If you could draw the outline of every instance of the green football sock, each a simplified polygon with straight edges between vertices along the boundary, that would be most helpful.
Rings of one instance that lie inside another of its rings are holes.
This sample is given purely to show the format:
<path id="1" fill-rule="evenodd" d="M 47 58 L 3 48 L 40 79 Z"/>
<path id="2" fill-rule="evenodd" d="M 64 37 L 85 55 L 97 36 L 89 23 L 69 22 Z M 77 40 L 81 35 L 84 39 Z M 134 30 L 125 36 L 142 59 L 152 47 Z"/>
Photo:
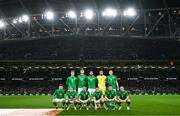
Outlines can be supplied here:
<path id="1" fill-rule="evenodd" d="M 56 102 L 53 102 L 53 104 L 55 107 L 59 107 L 58 106 Z"/>
<path id="2" fill-rule="evenodd" d="M 130 106 L 130 102 L 127 102 L 127 106 Z"/>

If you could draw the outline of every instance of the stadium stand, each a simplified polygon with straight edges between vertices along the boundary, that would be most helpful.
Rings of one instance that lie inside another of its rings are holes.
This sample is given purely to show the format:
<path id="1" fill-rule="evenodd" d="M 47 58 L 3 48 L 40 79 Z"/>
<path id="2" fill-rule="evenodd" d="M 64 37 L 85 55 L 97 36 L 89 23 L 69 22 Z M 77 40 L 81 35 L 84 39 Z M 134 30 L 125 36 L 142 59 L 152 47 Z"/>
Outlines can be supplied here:
<path id="1" fill-rule="evenodd" d="M 21 94 L 22 95 L 30 95 L 30 94 L 34 95 L 39 94 L 37 95 L 46 94 L 44 95 L 52 94 L 57 87 L 58 86 L 58 82 L 50 81 L 43 81 L 43 83 L 40 81 L 30 81 L 32 82 L 24 81 L 15 81 L 13 82 L 8 81 L 4 82 L 0 82 L 1 83 L 0 90 L 0 94 L 3 95 L 9 94 L 10 95 L 14 94 L 15 95 Z M 122 85 L 126 87 L 126 88 L 130 93 L 131 94 L 139 94 L 137 95 L 144 94 L 155 94 L 153 95 L 160 94 L 180 94 L 180 84 L 174 81 L 160 81 L 156 82 L 152 81 L 119 81 L 120 85 Z"/>
<path id="2" fill-rule="evenodd" d="M 35 40 L 31 40 L 11 41 L 0 41 L 0 59 L 3 60 L 49 60 L 47 59 L 54 60 L 138 60 L 154 60 L 179 59 L 180 57 L 179 51 L 180 47 L 180 43 L 176 40 L 156 39 L 144 39 L 136 38 L 138 39 L 132 38 L 107 37 L 81 36 L 64 36 L 62 37 L 58 37 Z"/>

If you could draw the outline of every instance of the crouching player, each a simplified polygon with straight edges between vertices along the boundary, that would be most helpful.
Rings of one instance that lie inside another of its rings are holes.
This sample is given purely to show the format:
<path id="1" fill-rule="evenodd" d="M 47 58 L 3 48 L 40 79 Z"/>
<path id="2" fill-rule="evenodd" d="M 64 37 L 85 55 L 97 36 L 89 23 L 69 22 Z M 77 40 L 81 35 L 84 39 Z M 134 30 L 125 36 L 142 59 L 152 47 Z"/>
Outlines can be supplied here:
<path id="1" fill-rule="evenodd" d="M 89 105 L 91 104 L 90 99 L 90 95 L 89 90 L 88 92 L 86 86 L 83 86 L 83 90 L 82 90 L 79 95 L 79 99 L 80 111 L 84 105 L 85 107 L 86 105 L 86 109 L 89 110 Z"/>
<path id="2" fill-rule="evenodd" d="M 97 106 L 98 104 L 101 105 L 102 108 L 104 100 L 103 97 L 103 95 L 102 90 L 101 92 L 97 86 L 96 89 L 94 93 L 91 95 L 93 95 L 93 99 L 94 109 L 97 110 Z"/>
<path id="3" fill-rule="evenodd" d="M 120 88 L 120 91 L 117 92 L 117 103 L 119 106 L 119 110 L 121 110 L 122 106 L 121 107 L 121 103 L 127 103 L 127 110 L 130 110 L 130 103 L 129 94 L 126 90 L 125 91 L 123 86 L 122 85 Z"/>
<path id="4" fill-rule="evenodd" d="M 70 90 L 66 92 L 66 100 L 67 110 L 69 110 L 70 105 L 73 105 L 74 106 L 74 110 L 78 110 L 76 108 L 77 103 L 76 98 L 76 93 L 71 86 L 69 89 Z"/>
<path id="5" fill-rule="evenodd" d="M 65 94 L 66 90 L 64 89 L 62 84 L 60 84 L 58 89 L 56 89 L 53 95 L 53 99 L 52 102 L 56 108 L 57 110 L 58 108 L 58 103 L 62 103 L 62 108 L 64 108 L 65 102 Z"/>
<path id="6" fill-rule="evenodd" d="M 113 109 L 114 110 L 116 105 L 115 104 L 116 93 L 114 89 L 113 91 L 111 84 L 106 91 L 105 94 L 105 109 L 108 110 L 109 109 Z"/>

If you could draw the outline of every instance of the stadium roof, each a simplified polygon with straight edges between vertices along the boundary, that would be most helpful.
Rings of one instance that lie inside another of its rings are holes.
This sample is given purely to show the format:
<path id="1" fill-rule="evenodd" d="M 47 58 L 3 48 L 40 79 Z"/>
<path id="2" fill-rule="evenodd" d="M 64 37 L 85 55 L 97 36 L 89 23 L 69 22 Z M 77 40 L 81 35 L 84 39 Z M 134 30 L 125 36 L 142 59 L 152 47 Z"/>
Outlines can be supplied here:
<path id="1" fill-rule="evenodd" d="M 49 37 L 65 35 L 117 35 L 123 37 L 142 37 L 147 38 L 151 37 L 172 38 L 180 39 L 180 20 L 179 22 L 180 14 L 180 0 L 0 0 L 0 39 L 5 40 L 11 39 Z"/>
<path id="2" fill-rule="evenodd" d="M 138 9 L 149 9 L 164 8 L 168 7 L 170 8 L 175 7 L 179 7 L 180 1 L 178 0 L 0 0 L 0 16 L 10 17 L 19 15 L 20 14 L 27 12 L 32 13 L 30 14 L 38 13 L 42 12 L 48 8 L 50 8 L 56 11 L 61 11 L 65 10 L 66 11 L 70 9 L 82 10 L 83 9 L 88 8 L 92 8 L 101 9 L 105 7 L 111 6 L 117 8 L 121 8 L 123 9 L 127 7 L 132 6 Z"/>

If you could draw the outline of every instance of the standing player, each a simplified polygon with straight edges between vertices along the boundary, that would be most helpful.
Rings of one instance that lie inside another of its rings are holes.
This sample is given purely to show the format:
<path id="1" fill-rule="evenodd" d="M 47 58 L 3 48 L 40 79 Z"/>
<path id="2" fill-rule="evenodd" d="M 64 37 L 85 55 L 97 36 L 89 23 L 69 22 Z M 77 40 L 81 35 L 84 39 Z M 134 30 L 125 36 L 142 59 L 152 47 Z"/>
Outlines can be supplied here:
<path id="1" fill-rule="evenodd" d="M 107 76 L 103 75 L 103 71 L 101 70 L 100 69 L 99 74 L 97 77 L 99 90 L 101 90 L 103 94 L 104 95 L 105 95 L 106 87 L 106 77 Z"/>
<path id="2" fill-rule="evenodd" d="M 61 102 L 64 108 L 65 103 L 65 99 L 63 98 L 65 98 L 65 94 L 66 90 L 64 89 L 62 84 L 60 84 L 58 89 L 56 89 L 53 95 L 53 100 L 52 101 L 54 105 L 56 108 L 57 110 L 58 108 L 58 103 Z"/>
<path id="3" fill-rule="evenodd" d="M 66 81 L 66 85 L 68 86 L 68 91 L 71 86 L 76 93 L 76 88 L 77 78 L 75 76 L 75 71 L 71 71 L 71 76 L 68 77 Z"/>
<path id="4" fill-rule="evenodd" d="M 79 95 L 79 99 L 80 111 L 85 104 L 87 110 L 89 110 L 90 100 L 90 95 L 89 90 L 88 92 L 86 86 L 83 86 L 83 90 L 82 90 Z"/>
<path id="5" fill-rule="evenodd" d="M 103 104 L 104 101 L 103 98 L 102 90 L 101 92 L 97 86 L 96 89 L 94 93 L 93 94 L 93 99 L 94 109 L 97 110 L 97 104 L 100 104 L 102 108 Z"/>
<path id="6" fill-rule="evenodd" d="M 107 90 L 106 89 L 105 98 L 105 102 L 106 110 L 109 109 L 115 109 L 115 104 L 116 92 L 113 90 L 111 85 L 110 84 Z"/>
<path id="7" fill-rule="evenodd" d="M 120 91 L 117 92 L 117 102 L 119 106 L 119 110 L 121 110 L 122 106 L 121 107 L 121 103 L 127 103 L 127 110 L 130 110 L 130 103 L 129 94 L 126 90 L 125 91 L 123 86 L 122 85 L 120 88 Z"/>
<path id="8" fill-rule="evenodd" d="M 113 76 L 113 71 L 111 70 L 109 70 L 109 76 L 107 76 L 106 81 L 109 87 L 109 85 L 112 85 L 113 90 L 117 91 L 116 90 L 116 86 L 118 91 L 119 89 L 119 85 L 117 79 L 117 78 L 114 74 Z"/>
<path id="9" fill-rule="evenodd" d="M 90 71 L 89 74 L 88 78 L 87 76 L 88 86 L 88 92 L 89 90 L 90 94 L 93 94 L 94 91 L 95 93 L 96 81 L 97 80 L 93 73 L 93 71 Z"/>
<path id="10" fill-rule="evenodd" d="M 67 110 L 69 110 L 69 105 L 72 104 L 74 105 L 74 109 L 77 110 L 76 107 L 76 102 L 77 104 L 76 97 L 76 93 L 71 86 L 69 89 L 70 90 L 66 92 L 66 98 Z"/>
<path id="11" fill-rule="evenodd" d="M 87 76 L 84 74 L 84 69 L 81 69 L 80 71 L 80 75 L 77 76 L 78 82 L 78 95 L 83 89 L 83 85 L 86 85 Z"/>

